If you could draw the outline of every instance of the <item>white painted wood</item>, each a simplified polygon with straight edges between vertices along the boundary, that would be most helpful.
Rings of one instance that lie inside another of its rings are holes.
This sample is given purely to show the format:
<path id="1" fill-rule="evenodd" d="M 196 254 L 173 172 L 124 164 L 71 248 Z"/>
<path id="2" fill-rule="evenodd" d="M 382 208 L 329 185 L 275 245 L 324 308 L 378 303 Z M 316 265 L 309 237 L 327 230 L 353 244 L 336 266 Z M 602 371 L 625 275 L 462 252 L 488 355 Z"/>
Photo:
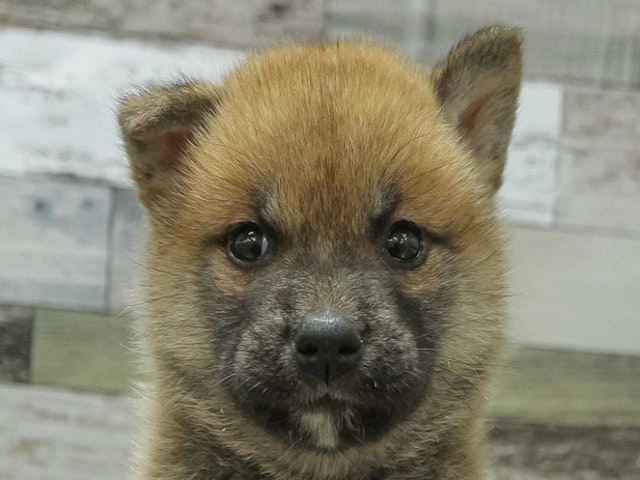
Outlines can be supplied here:
<path id="1" fill-rule="evenodd" d="M 372 38 L 384 44 L 390 43 L 402 50 L 407 54 L 414 54 L 414 46 L 411 41 L 412 35 L 416 31 L 414 24 L 422 18 L 415 18 L 415 10 L 414 0 L 396 0 L 392 2 L 385 0 L 337 0 L 327 0 L 327 37 L 332 40 L 343 38 Z"/>
<path id="2" fill-rule="evenodd" d="M 107 29 L 112 28 L 120 22 L 125 10 L 125 3 L 129 3 L 129 0 L 23 0 L 19 1 L 11 0 L 0 0 L 0 24 L 6 24 L 24 25 L 39 28 L 74 28 Z"/>
<path id="3" fill-rule="evenodd" d="M 212 42 L 221 45 L 234 45 L 238 47 L 250 47 L 289 39 L 319 39 L 324 29 L 324 0 L 243 0 L 239 1 L 185 0 L 28 0 L 20 1 L 0 0 L 0 24 L 18 25 L 39 29 L 45 28 L 79 30 L 97 30 L 118 36 L 149 37 Z"/>
<path id="4" fill-rule="evenodd" d="M 20 174 L 29 173 L 60 173 L 105 180 L 118 185 L 130 185 L 126 163 L 117 133 L 113 111 L 116 96 L 122 89 L 137 83 L 154 82 L 175 77 L 179 72 L 218 81 L 222 74 L 240 61 L 242 54 L 195 46 L 172 47 L 135 42 L 47 32 L 35 32 L 9 29 L 0 34 L 0 41 L 14 45 L 13 49 L 0 51 L 0 63 L 9 73 L 0 79 L 0 116 L 7 115 L 6 128 L 0 130 L 0 155 L 4 160 L 0 166 L 0 173 Z M 526 84 L 523 90 L 520 113 L 502 197 L 509 217 L 525 223 L 548 224 L 551 220 L 551 204 L 557 128 L 560 117 L 560 87 L 546 84 Z"/>
<path id="5" fill-rule="evenodd" d="M 499 202 L 508 219 L 516 223 L 548 227 L 553 224 L 556 192 L 556 174 L 558 158 L 558 148 L 561 129 L 563 92 L 562 87 L 553 84 L 529 82 L 523 85 L 520 97 L 517 117 L 504 176 L 504 183 L 499 193 Z"/>
<path id="6" fill-rule="evenodd" d="M 515 341 L 526 345 L 610 352 L 640 353 L 640 239 L 606 237 L 556 231 L 510 228 L 511 271 L 510 276 L 512 295 L 509 299 L 512 337 Z"/>
<path id="7" fill-rule="evenodd" d="M 227 1 L 195 0 L 183 0 L 178 2 L 171 0 L 128 0 L 126 13 L 117 29 L 124 31 L 131 35 L 150 34 L 176 39 L 210 41 L 228 45 L 249 46 L 256 42 L 257 16 L 257 0 Z"/>
<path id="8" fill-rule="evenodd" d="M 566 87 L 565 92 L 564 119 L 564 136 L 568 139 L 603 143 L 636 144 L 640 143 L 640 91 L 627 91 L 572 87 Z"/>
<path id="9" fill-rule="evenodd" d="M 104 306 L 105 272 L 107 256 L 106 246 L 110 197 L 107 187 L 83 185 L 69 181 L 0 178 L 0 298 L 0 302 L 60 306 L 101 310 Z"/>
<path id="10" fill-rule="evenodd" d="M 243 57 L 239 53 L 194 45 L 173 45 L 109 39 L 85 35 L 14 29 L 0 30 L 0 44 L 12 47 L 0 49 L 0 123 L 4 126 L 0 131 L 0 174 L 57 173 L 104 180 L 121 185 L 130 185 L 126 162 L 117 131 L 114 112 L 118 96 L 140 84 L 177 80 L 183 75 L 218 81 L 223 72 L 233 67 Z"/>
<path id="11" fill-rule="evenodd" d="M 139 302 L 139 292 L 140 274 L 144 260 L 143 252 L 145 245 L 145 220 L 142 206 L 139 204 L 136 193 L 129 189 L 114 189 L 114 217 L 113 228 L 111 232 L 111 249 L 109 275 L 108 302 L 107 309 L 116 314 L 121 313 L 129 306 Z"/>
<path id="12" fill-rule="evenodd" d="M 583 227 L 594 229 L 605 229 L 611 231 L 640 233 L 640 142 L 634 145 L 613 142 L 609 144 L 566 141 L 562 146 L 558 174 L 558 189 L 557 222 L 560 226 Z"/>
<path id="13" fill-rule="evenodd" d="M 549 227 L 553 224 L 554 218 L 556 164 L 558 152 L 558 144 L 550 140 L 526 140 L 514 139 L 510 147 L 508 159 L 504 174 L 504 183 L 498 195 L 499 204 L 507 220 L 518 224 Z"/>
<path id="14" fill-rule="evenodd" d="M 94 395 L 52 390 L 34 386 L 0 385 L 0 478 L 4 480 L 115 480 L 126 478 L 132 431 L 136 420 L 132 399 L 125 397 Z"/>
<path id="15" fill-rule="evenodd" d="M 256 43 L 260 45 L 279 44 L 295 41 L 322 41 L 325 28 L 325 0 L 258 0 L 254 11 L 257 17 Z"/>
<path id="16" fill-rule="evenodd" d="M 463 36 L 488 25 L 501 24 L 512 25 L 522 28 L 525 41 L 525 69 L 530 79 L 570 79 L 595 85 L 608 84 L 639 85 L 640 74 L 635 60 L 640 42 L 640 10 L 636 0 L 621 0 L 614 2 L 591 0 L 558 1 L 554 0 L 461 0 L 454 1 L 430 0 L 401 0 L 391 2 L 382 0 L 328 0 L 327 28 L 330 39 L 346 35 L 373 35 L 391 42 L 405 52 L 428 64 L 433 64 Z"/>

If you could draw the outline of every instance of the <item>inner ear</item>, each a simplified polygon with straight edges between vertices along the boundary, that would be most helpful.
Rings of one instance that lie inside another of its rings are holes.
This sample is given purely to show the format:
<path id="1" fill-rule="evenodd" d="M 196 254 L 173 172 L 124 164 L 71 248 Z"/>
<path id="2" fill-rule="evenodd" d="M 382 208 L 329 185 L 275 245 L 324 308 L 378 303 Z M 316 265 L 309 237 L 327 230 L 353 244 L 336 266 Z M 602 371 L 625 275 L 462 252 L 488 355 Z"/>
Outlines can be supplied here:
<path id="1" fill-rule="evenodd" d="M 153 191 L 157 192 L 162 190 L 162 186 L 168 185 L 174 172 L 178 170 L 180 164 L 183 160 L 183 155 L 194 136 L 194 127 L 186 126 L 178 126 L 165 129 L 161 128 L 145 135 L 141 135 L 136 138 L 134 134 L 129 140 L 128 150 L 131 158 L 131 170 L 132 176 L 141 193 L 148 195 Z"/>
<path id="2" fill-rule="evenodd" d="M 118 117 L 130 162 L 131 175 L 136 184 L 141 202 L 151 210 L 170 195 L 175 195 L 179 190 L 178 185 L 181 175 L 181 165 L 185 160 L 185 153 L 189 145 L 197 140 L 197 136 L 211 116 L 216 115 L 220 100 L 220 94 L 218 88 L 212 85 L 195 82 L 145 90 L 125 98 L 121 104 Z"/>
<path id="3" fill-rule="evenodd" d="M 176 168 L 178 163 L 182 156 L 188 144 L 192 139 L 194 135 L 193 131 L 193 127 L 183 126 L 176 126 L 160 132 L 156 141 L 158 163 L 156 168 L 163 170 L 172 169 Z"/>
<path id="4" fill-rule="evenodd" d="M 470 103 L 464 111 L 460 115 L 458 119 L 458 130 L 465 136 L 472 135 L 482 109 L 490 99 L 490 95 L 486 95 Z"/>
<path id="5" fill-rule="evenodd" d="M 463 142 L 472 152 L 474 159 L 474 166 L 482 182 L 493 192 L 500 186 L 509 142 L 514 122 L 521 79 L 521 42 L 518 30 L 504 27 L 490 27 L 465 38 L 437 65 L 432 74 L 432 84 L 445 118 L 455 127 Z"/>

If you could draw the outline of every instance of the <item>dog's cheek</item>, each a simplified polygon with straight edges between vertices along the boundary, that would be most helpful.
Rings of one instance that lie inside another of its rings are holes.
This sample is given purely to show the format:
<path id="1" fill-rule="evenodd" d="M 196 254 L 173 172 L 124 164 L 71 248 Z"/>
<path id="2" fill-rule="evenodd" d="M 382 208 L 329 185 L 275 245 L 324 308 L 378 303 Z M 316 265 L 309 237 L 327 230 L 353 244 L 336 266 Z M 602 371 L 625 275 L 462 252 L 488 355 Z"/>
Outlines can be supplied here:
<path id="1" fill-rule="evenodd" d="M 272 400 L 285 396 L 293 387 L 292 382 L 291 347 L 284 336 L 285 325 L 281 315 L 277 312 L 270 312 L 260 309 L 252 312 L 253 317 L 247 323 L 246 328 L 241 332 L 234 356 L 234 366 L 237 378 L 234 387 L 236 395 L 259 402 L 266 394 Z"/>

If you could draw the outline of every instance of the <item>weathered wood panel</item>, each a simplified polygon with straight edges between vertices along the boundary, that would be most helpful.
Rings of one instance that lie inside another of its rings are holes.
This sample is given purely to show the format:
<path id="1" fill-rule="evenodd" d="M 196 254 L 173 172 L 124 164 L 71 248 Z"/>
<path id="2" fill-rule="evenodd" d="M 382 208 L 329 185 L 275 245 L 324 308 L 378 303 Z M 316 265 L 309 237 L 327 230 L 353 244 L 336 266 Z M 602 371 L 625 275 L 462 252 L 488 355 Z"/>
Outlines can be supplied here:
<path id="1" fill-rule="evenodd" d="M 640 427 L 593 427 L 589 428 L 526 423 L 526 422 L 503 420 L 496 421 L 491 433 L 491 446 L 494 468 L 489 478 L 493 480 L 635 480 L 640 477 Z"/>
<path id="2" fill-rule="evenodd" d="M 499 193 L 499 202 L 508 219 L 516 223 L 550 227 L 554 222 L 556 187 L 556 174 L 561 127 L 563 90 L 559 85 L 540 83 L 526 83 L 522 88 L 517 117 L 504 176 L 504 183 Z"/>
<path id="3" fill-rule="evenodd" d="M 49 28 L 72 29 L 76 28 L 87 29 L 102 29 L 107 30 L 112 29 L 120 23 L 125 10 L 125 4 L 128 0 L 0 0 L 0 23 L 39 28 Z"/>
<path id="4" fill-rule="evenodd" d="M 109 190 L 105 187 L 84 185 L 73 182 L 51 180 L 0 178 L 0 196 L 2 203 L 0 212 L 0 302 L 74 307 L 100 310 L 104 308 L 107 227 L 110 204 Z"/>
<path id="5" fill-rule="evenodd" d="M 518 418 L 525 421 L 562 425 L 583 425 L 640 426 L 640 384 L 637 379 L 640 368 L 640 357 L 538 349 L 520 347 L 515 349 L 505 360 L 505 369 L 500 373 L 492 399 L 492 414 L 497 417 Z M 32 353 L 32 382 L 67 388 L 75 388 L 93 392 L 129 392 L 134 379 L 138 378 L 134 369 L 136 354 L 132 345 L 131 319 L 61 311 L 38 310 L 34 328 Z M 524 317 L 519 313 L 515 322 L 541 323 L 550 330 L 556 322 L 555 317 L 547 318 L 548 312 L 542 310 L 539 317 Z M 540 344 L 549 343 L 549 339 L 526 335 L 531 325 L 515 325 L 515 333 L 520 341 Z M 599 334 L 589 323 L 591 318 L 585 318 L 582 327 L 590 337 Z M 532 281 L 533 288 L 538 286 L 539 281 L 535 277 Z M 632 344 L 635 332 L 628 332 Z M 550 304 L 554 299 L 544 299 Z"/>
<path id="6" fill-rule="evenodd" d="M 8 480 L 120 480 L 126 477 L 132 432 L 135 421 L 133 402 L 127 397 L 89 395 L 63 391 L 50 390 L 34 386 L 0 385 L 0 478 Z"/>
<path id="7" fill-rule="evenodd" d="M 134 377 L 134 356 L 132 349 L 131 319 L 127 317 L 111 316 L 76 312 L 37 309 L 34 325 L 31 370 L 31 378 L 34 383 L 101 392 L 127 391 L 131 386 L 131 382 Z"/>
<path id="8" fill-rule="evenodd" d="M 132 434 L 138 420 L 133 402 L 130 398 L 71 393 L 30 386 L 0 386 L 0 459 L 0 478 L 8 480 L 120 480 L 127 477 Z M 494 480 L 541 480 L 545 479 L 570 480 L 636 480 L 640 471 L 640 429 L 636 427 L 590 427 L 556 426 L 499 419 L 494 424 L 491 436 L 491 451 L 493 464 L 489 477 Z"/>
<path id="9" fill-rule="evenodd" d="M 186 0 L 182 1 L 162 0 L 0 0 L 0 23 L 40 29 L 44 28 L 78 30 L 97 30 L 111 34 L 213 42 L 220 45 L 233 45 L 237 47 L 252 47 L 268 44 L 286 39 L 319 39 L 324 29 L 324 0 L 244 0 L 240 1 L 210 0 Z"/>
<path id="10" fill-rule="evenodd" d="M 573 86 L 565 87 L 563 111 L 563 136 L 567 139 L 586 142 L 611 143 L 627 145 L 632 144 L 637 146 L 640 142 L 640 92 L 605 89 L 581 88 Z"/>
<path id="11" fill-rule="evenodd" d="M 640 427 L 640 384 L 637 380 L 640 369 L 640 356 L 626 356 L 588 353 L 575 351 L 516 347 L 506 359 L 506 369 L 499 375 L 493 399 L 492 415 L 496 418 L 510 418 L 522 421 L 550 425 Z"/>
<path id="12" fill-rule="evenodd" d="M 318 41 L 324 38 L 325 24 L 325 7 L 326 0 L 259 0 L 256 8 L 257 18 L 256 44 L 260 45 L 279 44 L 294 41 Z"/>
<path id="13" fill-rule="evenodd" d="M 114 189 L 113 222 L 110 244 L 110 260 L 108 292 L 108 309 L 113 313 L 118 314 L 131 305 L 139 302 L 139 293 L 140 274 L 144 260 L 143 253 L 145 238 L 145 220 L 143 211 L 135 192 L 129 189 Z"/>
<path id="14" fill-rule="evenodd" d="M 152 44 L 80 35 L 12 29 L 0 30 L 0 44 L 12 46 L 0 50 L 0 117 L 3 127 L 0 131 L 0 173 L 19 174 L 38 173 L 70 175 L 110 182 L 119 185 L 129 185 L 126 160 L 118 133 L 114 112 L 118 97 L 135 85 L 174 80 L 182 75 L 217 80 L 242 57 L 239 53 L 198 46 Z"/>
<path id="15" fill-rule="evenodd" d="M 327 0 L 327 37 L 332 40 L 336 39 L 354 37 L 372 37 L 377 40 L 391 42 L 409 54 L 413 53 L 406 48 L 414 32 L 409 28 L 412 24 L 410 18 L 413 13 L 412 7 L 416 2 L 412 0 L 399 0 L 391 2 L 387 0 L 372 0 L 368 1 L 358 0 Z"/>
<path id="16" fill-rule="evenodd" d="M 511 264 L 510 275 L 511 295 L 509 299 L 511 327 L 515 340 L 524 344 L 587 350 L 640 354 L 640 325 L 638 313 L 640 309 L 640 239 L 590 235 L 575 233 L 516 228 L 511 228 L 509 242 Z"/>
<path id="17" fill-rule="evenodd" d="M 562 147 L 558 172 L 557 213 L 557 224 L 564 227 L 622 232 L 626 231 L 637 236 L 640 231 L 640 142 L 634 146 L 615 143 L 603 144 L 565 141 Z"/>
<path id="18" fill-rule="evenodd" d="M 345 35 L 371 34 L 390 40 L 408 54 L 428 64 L 433 64 L 462 36 L 487 25 L 506 24 L 522 27 L 525 39 L 525 67 L 527 75 L 533 79 L 566 79 L 598 85 L 617 84 L 633 87 L 640 87 L 640 69 L 636 60 L 640 51 L 640 7 L 635 0 L 604 2 L 597 0 L 489 0 L 480 2 L 476 0 L 445 1 L 439 0 L 404 0 L 395 2 L 358 0 L 327 0 L 327 31 L 331 39 Z"/>
<path id="19" fill-rule="evenodd" d="M 0 311 L 0 381 L 26 382 L 30 380 L 30 363 L 32 340 L 31 342 L 34 309 L 29 307 L 9 306 L 1 306 Z"/>
<path id="20" fill-rule="evenodd" d="M 435 61 L 462 35 L 487 24 L 506 23 L 523 27 L 527 41 L 527 72 L 534 78 L 567 78 L 601 85 L 610 83 L 640 87 L 640 68 L 636 60 L 640 52 L 640 8 L 635 0 L 604 2 L 597 0 L 489 0 L 481 2 L 474 0 L 445 1 L 435 0 L 259 0 L 228 1 L 188 0 L 178 2 L 167 0 L 84 0 L 80 1 L 0 0 L 0 23 L 45 28 L 96 30 L 112 34 L 203 41 L 240 47 L 252 47 L 296 39 L 316 39 L 323 35 L 331 39 L 345 35 L 373 35 L 392 42 L 409 54 L 428 63 Z"/>
<path id="21" fill-rule="evenodd" d="M 133 35 L 153 35 L 177 39 L 200 40 L 245 46 L 253 45 L 256 40 L 257 18 L 257 0 L 231 1 L 190 0 L 178 2 L 170 0 L 129 0 L 126 13 L 117 29 Z"/>
<path id="22" fill-rule="evenodd" d="M 580 88 L 567 88 L 564 112 L 563 142 L 559 163 L 557 193 L 558 198 L 557 223 L 561 226 L 640 232 L 640 93 Z"/>

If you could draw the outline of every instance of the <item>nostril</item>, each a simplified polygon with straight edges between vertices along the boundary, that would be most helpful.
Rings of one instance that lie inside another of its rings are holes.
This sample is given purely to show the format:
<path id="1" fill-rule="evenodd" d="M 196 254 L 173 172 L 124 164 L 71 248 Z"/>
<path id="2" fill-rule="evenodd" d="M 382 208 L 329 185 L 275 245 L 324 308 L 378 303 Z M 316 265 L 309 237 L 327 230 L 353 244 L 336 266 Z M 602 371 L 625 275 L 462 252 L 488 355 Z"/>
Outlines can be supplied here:
<path id="1" fill-rule="evenodd" d="M 316 355 L 320 352 L 318 346 L 312 343 L 302 343 L 297 345 L 297 352 L 302 355 L 304 356 L 311 357 Z"/>
<path id="2" fill-rule="evenodd" d="M 357 354 L 360 350 L 361 346 L 361 342 L 359 341 L 358 340 L 357 345 L 355 342 L 350 344 L 343 344 L 338 347 L 338 354 L 340 355 L 347 356 Z"/>
<path id="3" fill-rule="evenodd" d="M 328 315 L 310 317 L 304 321 L 300 327 L 295 343 L 294 358 L 302 373 L 317 377 L 328 384 L 343 375 L 357 368 L 363 355 L 362 341 L 356 329 L 341 317 Z"/>

